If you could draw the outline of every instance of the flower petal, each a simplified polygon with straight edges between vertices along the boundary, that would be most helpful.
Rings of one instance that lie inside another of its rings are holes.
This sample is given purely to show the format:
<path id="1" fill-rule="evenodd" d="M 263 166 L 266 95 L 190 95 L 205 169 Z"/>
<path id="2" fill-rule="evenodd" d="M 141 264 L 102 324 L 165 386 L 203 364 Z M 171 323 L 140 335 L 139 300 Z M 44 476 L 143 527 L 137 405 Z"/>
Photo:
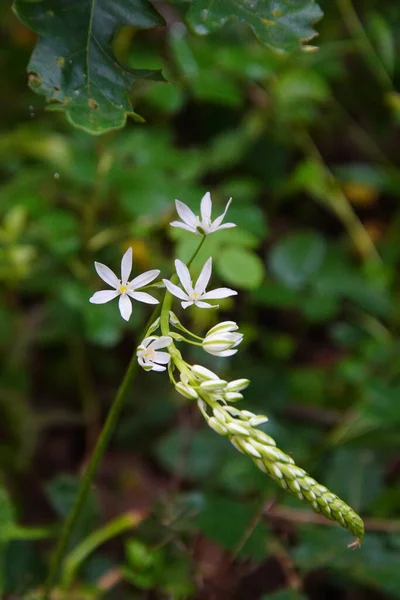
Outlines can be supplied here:
<path id="1" fill-rule="evenodd" d="M 129 289 L 133 291 L 146 285 L 155 279 L 160 274 L 160 270 L 157 269 L 153 270 L 149 270 L 138 276 L 133 279 L 132 280 L 129 285 Z"/>
<path id="2" fill-rule="evenodd" d="M 175 204 L 177 212 L 180 217 L 184 223 L 195 228 L 196 226 L 196 217 L 192 210 L 185 204 L 179 200 L 175 200 Z"/>
<path id="3" fill-rule="evenodd" d="M 212 271 L 212 258 L 210 257 L 204 265 L 196 282 L 194 290 L 196 293 L 202 296 L 205 291 L 210 279 Z"/>
<path id="4" fill-rule="evenodd" d="M 152 344 L 152 348 L 155 350 L 162 348 L 168 347 L 172 342 L 172 338 L 169 336 L 162 336 L 160 337 L 155 339 L 155 340 Z"/>
<path id="5" fill-rule="evenodd" d="M 151 362 L 152 368 L 151 366 L 151 370 L 158 371 L 158 372 L 165 371 L 166 369 L 166 367 L 159 365 L 155 363 Z"/>
<path id="6" fill-rule="evenodd" d="M 98 304 L 102 304 L 108 302 L 113 299 L 117 297 L 119 294 L 119 292 L 115 290 L 107 290 L 103 291 L 99 291 L 94 294 L 93 295 L 89 300 L 91 303 Z"/>
<path id="7" fill-rule="evenodd" d="M 190 273 L 187 267 L 183 262 L 176 258 L 175 263 L 176 272 L 183 287 L 189 295 L 193 292 L 192 279 L 191 281 Z"/>
<path id="8" fill-rule="evenodd" d="M 224 212 L 218 217 L 216 218 L 212 224 L 212 228 L 219 228 L 220 225 L 225 217 L 226 214 L 232 201 L 232 198 L 230 198 L 226 205 Z M 231 225 L 235 226 L 234 224 Z"/>
<path id="9" fill-rule="evenodd" d="M 197 307 L 205 309 L 206 308 L 218 308 L 218 305 L 212 305 L 206 302 L 198 301 L 199 300 L 195 301 L 195 304 Z"/>
<path id="10" fill-rule="evenodd" d="M 98 274 L 104 282 L 105 281 L 108 285 L 114 288 L 119 288 L 120 282 L 118 278 L 115 274 L 110 268 L 105 265 L 101 263 L 95 262 L 95 268 Z"/>
<path id="11" fill-rule="evenodd" d="M 171 357 L 169 353 L 167 352 L 156 352 L 155 357 L 155 362 L 162 364 L 168 364 L 170 360 Z"/>
<path id="12" fill-rule="evenodd" d="M 119 308 L 122 318 L 128 322 L 132 312 L 132 304 L 130 299 L 127 295 L 123 294 L 122 294 L 119 299 Z"/>
<path id="13" fill-rule="evenodd" d="M 144 292 L 138 292 L 132 291 L 134 292 L 128 292 L 128 294 L 132 299 L 149 304 L 158 304 L 159 302 L 158 300 L 153 297 L 149 294 Z"/>
<path id="14" fill-rule="evenodd" d="M 126 283 L 128 280 L 131 273 L 132 267 L 132 248 L 130 247 L 125 253 L 122 258 L 121 263 L 121 277 L 122 285 L 126 285 Z"/>
<path id="15" fill-rule="evenodd" d="M 166 287 L 171 294 L 182 300 L 187 300 L 188 298 L 188 294 L 187 294 L 180 288 L 169 280 L 163 279 L 163 281 Z"/>
<path id="16" fill-rule="evenodd" d="M 237 295 L 238 292 L 229 288 L 217 288 L 217 289 L 207 292 L 202 295 L 202 299 L 218 299 L 225 298 L 230 296 Z"/>
<path id="17" fill-rule="evenodd" d="M 149 337 L 144 338 L 139 347 L 138 348 L 144 347 L 145 350 L 154 340 L 159 339 L 155 336 L 147 336 Z"/>
<path id="18" fill-rule="evenodd" d="M 210 193 L 211 192 L 207 192 L 203 197 L 201 201 L 200 208 L 201 215 L 202 221 L 206 221 L 207 222 L 211 219 L 212 203 Z"/>
<path id="19" fill-rule="evenodd" d="M 233 349 L 224 351 L 218 353 L 218 356 L 223 357 L 228 357 L 233 355 L 237 353 L 237 350 L 234 350 Z"/>
<path id="20" fill-rule="evenodd" d="M 221 225 L 215 225 L 215 223 L 211 225 L 210 232 L 210 233 L 221 230 L 231 228 L 236 227 L 236 224 L 232 223 L 228 223 Z"/>
<path id="21" fill-rule="evenodd" d="M 197 232 L 196 228 L 192 226 L 185 223 L 183 223 L 179 221 L 174 221 L 170 223 L 170 226 L 179 228 L 184 229 L 193 233 L 197 233 Z"/>
<path id="22" fill-rule="evenodd" d="M 185 309 L 194 304 L 194 302 L 192 301 L 184 301 L 186 302 L 181 302 L 182 307 Z"/>

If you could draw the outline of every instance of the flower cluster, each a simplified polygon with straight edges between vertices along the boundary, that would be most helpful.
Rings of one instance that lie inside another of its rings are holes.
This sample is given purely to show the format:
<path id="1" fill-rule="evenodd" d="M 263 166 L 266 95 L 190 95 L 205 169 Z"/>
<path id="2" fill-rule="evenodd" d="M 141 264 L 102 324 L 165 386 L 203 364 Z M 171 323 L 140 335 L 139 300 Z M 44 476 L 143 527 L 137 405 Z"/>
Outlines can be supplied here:
<path id="1" fill-rule="evenodd" d="M 192 365 L 185 361 L 175 342 L 196 345 L 212 356 L 227 358 L 235 354 L 244 337 L 234 321 L 223 321 L 210 328 L 203 337 L 188 330 L 171 309 L 173 298 L 179 298 L 183 310 L 193 306 L 203 309 L 219 308 L 208 301 L 231 297 L 238 293 L 234 290 L 223 287 L 207 291 L 212 273 L 212 258 L 207 258 L 194 284 L 190 273 L 191 261 L 186 264 L 177 259 L 175 263 L 176 274 L 170 279 L 164 278 L 161 282 L 153 283 L 160 273 L 159 269 L 148 271 L 129 280 L 132 268 L 132 250 L 128 249 L 121 261 L 121 278 L 117 277 L 108 267 L 100 263 L 95 263 L 96 272 L 112 289 L 95 293 L 89 300 L 94 303 L 101 304 L 119 296 L 119 308 L 123 319 L 129 320 L 132 310 L 131 299 L 151 304 L 158 304 L 158 300 L 143 290 L 147 287 L 165 287 L 160 315 L 147 330 L 142 341 L 136 350 L 138 363 L 146 371 L 168 371 L 169 377 L 176 390 L 187 399 L 195 401 L 209 426 L 220 435 L 227 437 L 238 451 L 250 457 L 258 468 L 272 478 L 282 487 L 313 507 L 316 511 L 339 523 L 353 533 L 359 542 L 364 535 L 363 521 L 350 507 L 325 487 L 319 484 L 302 469 L 296 466 L 293 459 L 277 447 L 275 441 L 258 427 L 268 421 L 267 417 L 230 405 L 243 399 L 243 392 L 251 382 L 247 379 L 240 378 L 230 381 L 221 378 L 214 372 L 199 364 Z M 199 217 L 187 206 L 176 199 L 176 209 L 182 221 L 173 221 L 171 225 L 203 236 L 202 244 L 206 236 L 219 230 L 235 227 L 233 223 L 222 223 L 232 200 L 229 200 L 222 215 L 211 221 L 212 203 L 208 191 L 201 201 Z M 156 333 L 159 328 L 161 336 Z"/>

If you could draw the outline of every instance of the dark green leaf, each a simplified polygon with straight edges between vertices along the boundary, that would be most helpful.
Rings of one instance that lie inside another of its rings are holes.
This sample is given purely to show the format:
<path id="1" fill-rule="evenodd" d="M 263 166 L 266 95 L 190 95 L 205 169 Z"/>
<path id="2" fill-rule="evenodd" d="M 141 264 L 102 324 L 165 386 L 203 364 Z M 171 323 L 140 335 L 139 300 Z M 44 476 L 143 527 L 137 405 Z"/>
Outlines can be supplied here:
<path id="1" fill-rule="evenodd" d="M 216 257 L 216 268 L 220 276 L 229 283 L 236 286 L 248 289 L 255 289 L 260 285 L 264 277 L 264 268 L 262 262 L 258 256 L 252 252 L 244 248 L 229 246 L 221 251 Z"/>
<path id="2" fill-rule="evenodd" d="M 116 29 L 123 25 L 138 28 L 151 28 L 162 24 L 163 20 L 147 0 L 42 0 L 31 2 L 24 0 L 14 0 L 14 11 L 25 25 L 41 35 L 28 66 L 30 88 L 45 96 L 54 110 L 64 110 L 70 123 L 96 136 L 109 130 L 123 127 L 128 114 L 142 120 L 133 110 L 127 93 L 133 81 L 154 76 L 160 78 L 158 72 L 130 70 L 120 65 L 112 53 L 111 44 Z"/>
<path id="3" fill-rule="evenodd" d="M 189 24 L 197 34 L 204 35 L 211 33 L 231 20 L 236 20 L 249 26 L 262 43 L 277 51 L 284 52 L 290 52 L 299 48 L 302 42 L 312 39 L 317 34 L 312 25 L 321 18 L 323 14 L 319 6 L 312 0 L 255 0 L 251 1 L 233 0 L 193 0 L 187 19 Z"/>
<path id="4" fill-rule="evenodd" d="M 308 232 L 294 233 L 280 241 L 272 250 L 269 257 L 269 265 L 273 273 L 289 287 L 296 289 L 300 288 L 312 279 L 321 266 L 325 255 L 325 243 L 323 238 L 316 233 Z"/>

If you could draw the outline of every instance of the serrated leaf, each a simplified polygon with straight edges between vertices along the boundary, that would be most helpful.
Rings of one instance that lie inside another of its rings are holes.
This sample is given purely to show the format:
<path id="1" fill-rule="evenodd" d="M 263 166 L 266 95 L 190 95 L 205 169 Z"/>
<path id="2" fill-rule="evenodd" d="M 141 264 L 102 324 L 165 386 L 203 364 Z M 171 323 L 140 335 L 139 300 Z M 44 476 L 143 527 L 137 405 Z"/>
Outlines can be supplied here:
<path id="1" fill-rule="evenodd" d="M 128 115 L 143 120 L 133 110 L 127 93 L 133 81 L 143 78 L 162 79 L 158 71 L 131 70 L 119 64 L 113 54 L 111 43 L 117 28 L 123 25 L 138 28 L 151 28 L 163 24 L 163 20 L 147 0 L 40 0 L 33 2 L 25 0 L 15 0 L 13 7 L 15 13 L 25 25 L 41 36 L 28 64 L 29 86 L 36 92 L 46 96 L 51 109 L 65 111 L 68 119 L 73 125 L 95 135 L 123 127 Z"/>
<path id="2" fill-rule="evenodd" d="M 211 33 L 225 24 L 230 20 L 240 22 L 250 27 L 260 42 L 279 52 L 292 52 L 299 48 L 302 42 L 310 40 L 317 35 L 312 25 L 323 16 L 322 10 L 314 0 L 217 0 L 193 0 L 192 4 L 187 16 L 188 23 L 196 33 L 203 35 Z"/>

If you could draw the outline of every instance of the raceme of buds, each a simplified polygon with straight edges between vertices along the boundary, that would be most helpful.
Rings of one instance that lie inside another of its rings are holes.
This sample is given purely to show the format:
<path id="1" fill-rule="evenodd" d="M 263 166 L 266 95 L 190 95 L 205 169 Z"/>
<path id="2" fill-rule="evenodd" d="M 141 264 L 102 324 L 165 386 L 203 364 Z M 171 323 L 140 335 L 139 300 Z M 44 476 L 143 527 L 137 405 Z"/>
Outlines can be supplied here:
<path id="1" fill-rule="evenodd" d="M 319 484 L 307 473 L 296 465 L 293 459 L 278 448 L 274 440 L 263 432 L 254 427 L 265 422 L 267 418 L 262 415 L 258 416 L 248 411 L 240 411 L 231 407 L 215 406 L 211 418 L 207 413 L 207 404 L 200 399 L 199 407 L 211 427 L 221 435 L 229 437 L 230 441 L 238 451 L 249 456 L 258 468 L 267 474 L 278 483 L 281 487 L 295 495 L 303 502 L 310 504 L 316 512 L 321 513 L 331 520 L 338 522 L 356 536 L 360 542 L 364 535 L 364 523 L 353 509 L 324 486 Z"/>
<path id="2" fill-rule="evenodd" d="M 148 328 L 141 343 L 136 350 L 138 364 L 147 371 L 168 371 L 169 377 L 177 392 L 189 400 L 195 400 L 208 425 L 219 434 L 228 438 L 237 450 L 251 458 L 257 467 L 272 478 L 284 489 L 296 495 L 298 499 L 309 504 L 315 511 L 340 524 L 356 536 L 358 545 L 364 534 L 364 526 L 362 520 L 348 505 L 296 465 L 292 458 L 277 447 L 273 438 L 257 427 L 269 421 L 265 415 L 259 415 L 247 410 L 241 410 L 231 404 L 243 399 L 243 392 L 250 383 L 248 379 L 240 378 L 230 381 L 201 365 L 191 365 L 185 361 L 174 342 L 187 343 L 201 347 L 209 354 L 219 357 L 229 357 L 236 353 L 243 338 L 235 321 L 224 321 L 214 325 L 203 338 L 188 330 L 171 309 L 173 298 L 178 297 L 184 310 L 194 305 L 200 308 L 218 308 L 207 301 L 234 296 L 237 292 L 228 288 L 219 288 L 207 291 L 212 272 L 212 257 L 205 262 L 194 285 L 189 268 L 191 261 L 186 264 L 179 260 L 175 261 L 176 274 L 181 286 L 168 279 L 161 280 L 166 288 L 160 316 Z M 128 249 L 122 258 L 120 279 L 106 266 L 96 262 L 95 267 L 98 274 L 112 289 L 95 293 L 89 300 L 99 305 L 119 296 L 119 308 L 123 319 L 129 320 L 132 310 L 131 299 L 157 305 L 157 300 L 147 293 L 139 290 L 154 281 L 159 274 L 160 270 L 152 270 L 129 280 L 132 267 L 132 250 Z M 195 215 L 188 206 L 176 199 L 176 208 L 182 222 L 174 221 L 171 225 L 203 236 L 202 245 L 205 236 L 218 230 L 236 226 L 232 223 L 221 224 L 232 200 L 227 203 L 224 213 L 212 221 L 211 217 L 212 207 L 211 197 L 208 192 L 201 200 L 200 217 Z M 161 331 L 161 336 L 153 335 L 159 327 Z M 179 329 L 179 333 L 170 330 L 171 326 Z M 161 282 L 151 285 L 160 289 Z"/>

